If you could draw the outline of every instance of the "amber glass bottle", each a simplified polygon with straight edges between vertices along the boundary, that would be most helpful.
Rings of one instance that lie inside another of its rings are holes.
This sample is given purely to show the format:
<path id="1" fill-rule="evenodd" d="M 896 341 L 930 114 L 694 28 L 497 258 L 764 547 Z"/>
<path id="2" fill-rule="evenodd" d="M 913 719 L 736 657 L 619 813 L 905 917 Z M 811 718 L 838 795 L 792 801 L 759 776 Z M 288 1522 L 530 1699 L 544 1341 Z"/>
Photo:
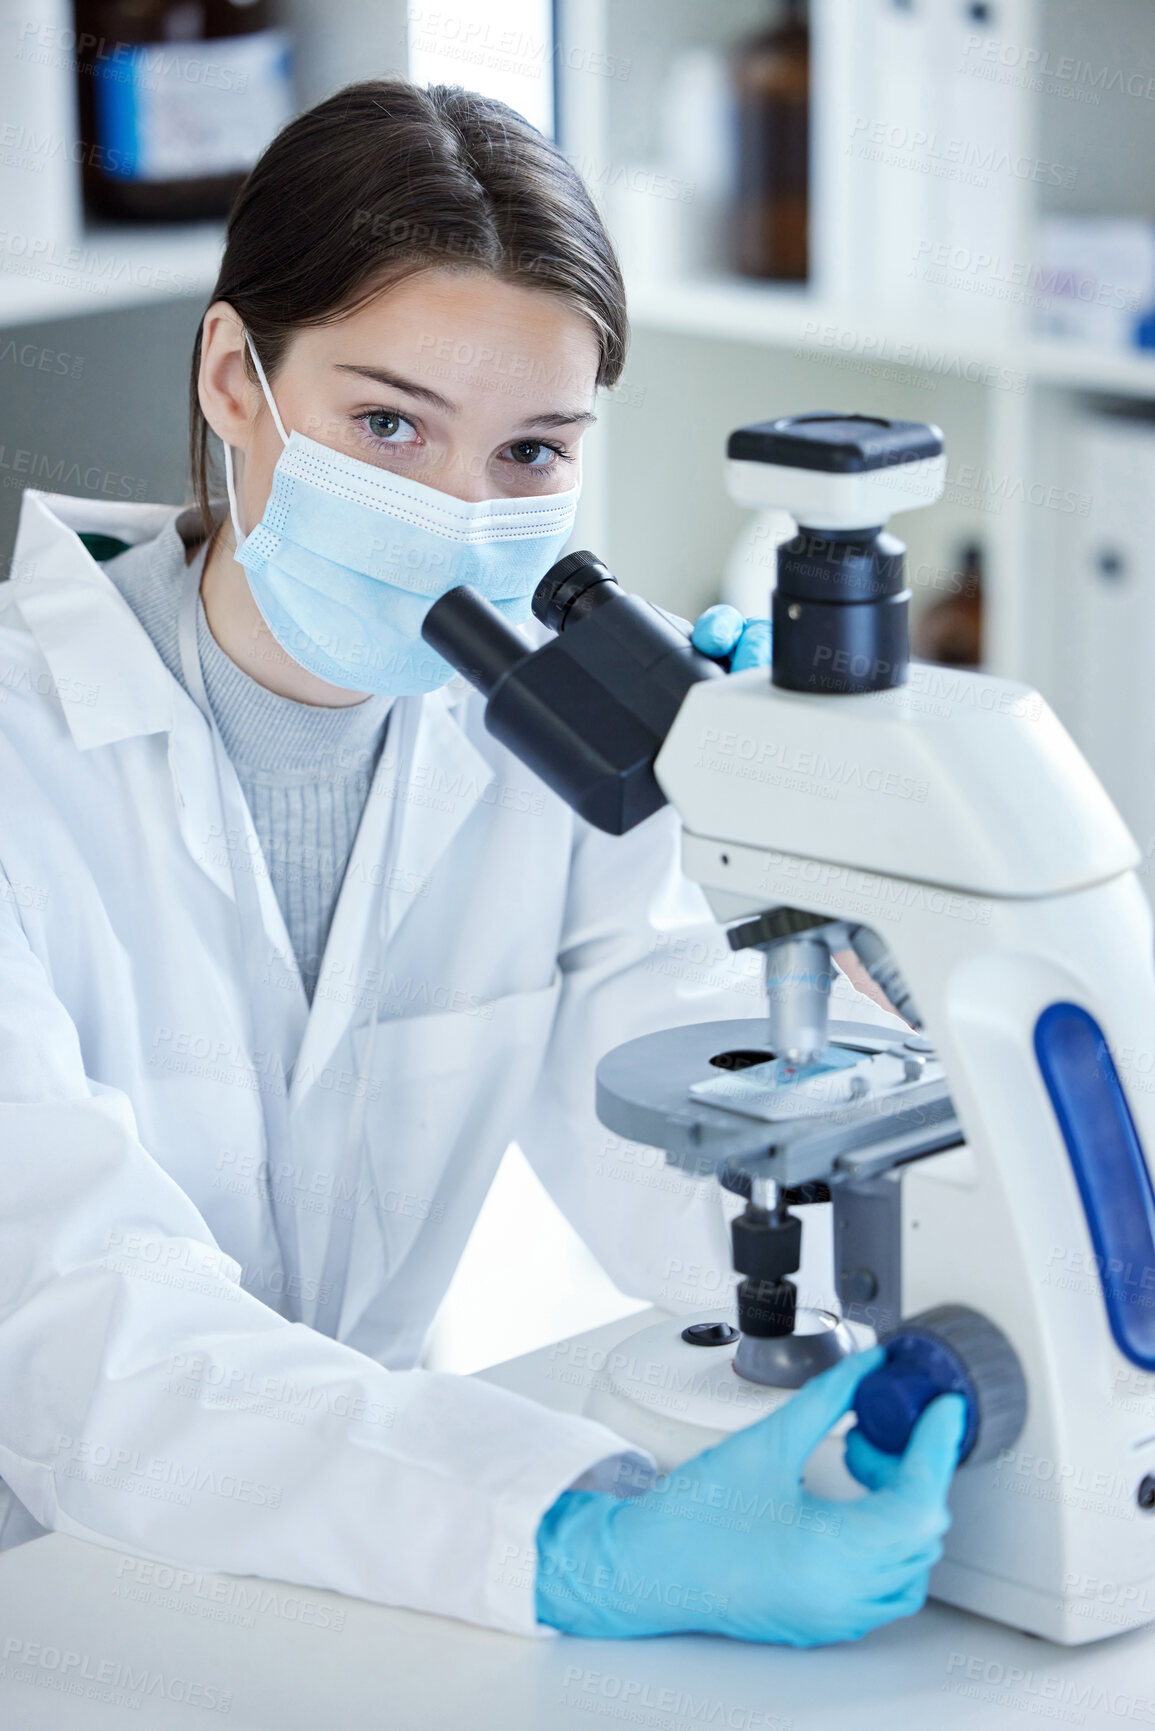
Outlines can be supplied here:
<path id="1" fill-rule="evenodd" d="M 171 221 L 207 219 L 224 215 L 239 185 L 271 137 L 293 113 L 286 36 L 273 27 L 268 0 L 76 0 L 79 94 L 85 201 L 91 213 L 116 220 Z"/>
<path id="2" fill-rule="evenodd" d="M 734 59 L 734 78 L 737 118 L 737 159 L 735 225 L 735 265 L 740 273 L 757 278 L 784 281 L 806 281 L 808 274 L 808 218 L 810 73 L 808 25 L 804 0 L 786 0 L 783 17 L 773 28 L 741 45 Z"/>
<path id="3" fill-rule="evenodd" d="M 923 609 L 912 634 L 912 652 L 921 659 L 952 666 L 967 667 L 980 666 L 982 658 L 983 555 L 981 547 L 971 543 L 963 549 L 960 571 L 950 573 L 948 592 Z"/>

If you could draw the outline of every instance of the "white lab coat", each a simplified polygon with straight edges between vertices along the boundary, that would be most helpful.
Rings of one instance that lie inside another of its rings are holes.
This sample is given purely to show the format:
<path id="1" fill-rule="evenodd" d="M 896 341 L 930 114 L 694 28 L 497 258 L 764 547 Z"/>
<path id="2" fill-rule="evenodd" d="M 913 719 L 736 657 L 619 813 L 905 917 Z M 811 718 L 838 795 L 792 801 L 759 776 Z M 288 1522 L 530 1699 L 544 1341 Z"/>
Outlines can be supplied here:
<path id="1" fill-rule="evenodd" d="M 655 1169 L 601 1128 L 593 1111 L 595 1062 L 613 1044 L 663 1024 L 762 1010 L 757 980 L 729 960 L 700 894 L 676 869 L 676 824 L 668 810 L 619 840 L 592 832 L 484 730 L 480 700 L 462 686 L 397 703 L 342 889 L 313 1005 L 308 1007 L 254 832 L 224 835 L 210 728 L 74 530 L 103 532 L 134 544 L 160 533 L 173 511 L 26 493 L 12 576 L 0 589 L 0 1471 L 0 1544 L 49 1528 L 192 1568 L 265 1575 L 532 1633 L 536 1524 L 559 1492 L 626 1446 L 602 1425 L 549 1411 L 482 1382 L 412 1368 L 506 1145 L 516 1136 L 549 1191 L 621 1287 L 679 1310 L 714 1308 L 731 1285 L 724 1210 L 715 1184 L 653 1182 Z M 291 970 L 278 1037 L 290 1085 L 291 1147 L 267 1166 L 260 1091 L 265 1059 L 251 1051 L 248 978 L 238 942 L 232 863 L 256 873 L 267 945 Z M 327 1304 L 338 1339 L 316 1331 Z M 291 1258 L 281 1256 L 285 1221 L 296 1238 Z"/>

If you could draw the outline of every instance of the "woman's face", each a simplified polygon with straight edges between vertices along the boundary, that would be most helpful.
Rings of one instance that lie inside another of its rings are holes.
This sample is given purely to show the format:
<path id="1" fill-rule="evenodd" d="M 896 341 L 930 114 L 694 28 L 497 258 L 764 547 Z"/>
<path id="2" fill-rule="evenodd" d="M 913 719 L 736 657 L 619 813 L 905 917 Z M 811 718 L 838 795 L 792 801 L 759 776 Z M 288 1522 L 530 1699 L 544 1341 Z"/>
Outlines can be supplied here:
<path id="1" fill-rule="evenodd" d="M 506 283 L 486 274 L 427 271 L 393 286 L 341 321 L 297 332 L 270 387 L 284 426 L 367 463 L 407 475 L 444 493 L 467 501 L 568 491 L 580 477 L 580 436 L 593 419 L 598 343 L 590 324 L 555 295 Z M 206 314 L 200 386 L 202 406 L 213 430 L 243 456 L 238 482 L 243 526 L 250 531 L 261 517 L 282 443 L 259 388 L 244 371 L 241 322 L 228 303 L 218 302 Z"/>

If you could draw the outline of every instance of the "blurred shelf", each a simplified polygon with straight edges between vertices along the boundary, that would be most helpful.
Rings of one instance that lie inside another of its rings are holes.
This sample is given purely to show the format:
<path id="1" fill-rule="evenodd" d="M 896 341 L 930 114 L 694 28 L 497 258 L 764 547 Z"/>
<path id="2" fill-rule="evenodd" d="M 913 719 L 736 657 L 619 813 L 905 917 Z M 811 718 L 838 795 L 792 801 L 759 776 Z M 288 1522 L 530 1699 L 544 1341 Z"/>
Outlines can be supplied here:
<path id="1" fill-rule="evenodd" d="M 225 230 L 221 223 L 146 226 L 91 225 L 73 240 L 39 241 L 32 257 L 0 251 L 0 328 L 54 318 L 70 317 L 174 299 L 204 300 L 217 278 Z"/>
<path id="2" fill-rule="evenodd" d="M 1155 397 L 1155 351 L 1110 351 L 1079 344 L 1033 338 L 1029 348 L 1029 365 L 1032 376 L 1039 382 L 1113 393 L 1141 398 Z"/>
<path id="3" fill-rule="evenodd" d="M 725 277 L 703 277 L 678 280 L 642 278 L 627 281 L 631 324 L 652 329 L 764 343 L 775 347 L 815 339 L 814 325 L 829 321 L 830 313 L 804 287 L 772 287 Z"/>
<path id="4" fill-rule="evenodd" d="M 628 283 L 631 322 L 636 328 L 762 344 L 849 366 L 941 372 L 982 382 L 982 369 L 995 369 L 1001 379 L 1024 377 L 1031 382 L 1155 399 L 1155 352 L 1106 350 L 1036 337 L 997 340 L 980 327 L 968 326 L 946 310 L 937 322 L 907 320 L 890 328 L 815 299 L 805 288 L 771 286 L 724 277 L 675 280 L 638 279 Z"/>

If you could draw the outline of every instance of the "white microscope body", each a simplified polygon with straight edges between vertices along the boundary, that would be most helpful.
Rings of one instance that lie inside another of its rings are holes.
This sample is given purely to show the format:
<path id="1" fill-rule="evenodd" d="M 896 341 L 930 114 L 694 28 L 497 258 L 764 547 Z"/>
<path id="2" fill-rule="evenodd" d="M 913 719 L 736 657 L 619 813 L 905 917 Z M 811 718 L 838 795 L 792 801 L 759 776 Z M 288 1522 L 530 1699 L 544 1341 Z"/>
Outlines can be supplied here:
<path id="1" fill-rule="evenodd" d="M 760 670 L 693 687 L 655 763 L 656 778 L 684 825 L 684 864 L 723 920 L 778 904 L 873 928 L 885 939 L 945 1070 L 966 1145 L 909 1164 L 901 1181 L 901 1308 L 904 1316 L 944 1302 L 966 1304 L 997 1323 L 1027 1372 L 1027 1419 L 1012 1448 L 956 1474 L 946 1555 L 931 1577 L 934 1596 L 1066 1644 L 1082 1643 L 1155 1618 L 1155 1344 L 1155 1257 L 1111 1237 L 1112 1185 L 1105 1184 L 1091 1219 L 1035 1045 L 1040 1018 L 1054 1004 L 1081 1006 L 1101 1029 L 1142 1146 L 1155 1150 L 1155 978 L 1151 913 L 1136 874 L 1138 848 L 1057 717 L 1031 689 L 981 673 L 918 666 L 904 685 L 836 698 L 777 687 Z M 742 502 L 798 505 L 787 472 L 732 464 Z M 1135 1231 L 1139 1249 L 1151 1244 L 1152 1214 Z M 1091 1103 L 1090 1160 L 1102 1104 Z M 850 518 L 878 521 L 855 502 Z M 1140 1174 L 1131 1207 L 1145 1205 Z"/>
<path id="2" fill-rule="evenodd" d="M 1142 1088 L 1155 1045 L 1151 914 L 1136 875 L 1137 847 L 1053 714 L 1027 689 L 977 674 L 951 673 L 952 696 L 928 700 L 913 690 L 827 701 L 776 690 L 755 672 L 692 691 L 657 762 L 658 779 L 685 823 L 684 864 L 725 918 L 772 901 L 877 927 L 903 971 L 945 1069 L 966 1137 L 965 1148 L 914 1162 L 901 1179 L 901 1301 L 904 1315 L 945 1301 L 967 1303 L 999 1324 L 1029 1373 L 1027 1423 L 1009 1455 L 959 1472 L 952 1497 L 954 1523 L 931 1587 L 937 1597 L 1060 1641 L 1074 1644 L 1155 1618 L 1155 1517 L 1136 1503 L 1136 1486 L 1155 1469 L 1155 1380 L 1138 1373 L 1111 1336 L 1102 1282 L 1121 1282 L 1124 1301 L 1148 1313 L 1155 1300 L 1155 1257 L 1137 1266 L 1097 1253 L 1058 1121 L 1034 1052 L 1034 1027 L 1049 1004 L 1068 1001 L 1090 1010 L 1116 1059 L 1142 1143 L 1155 1148 L 1155 1100 Z M 826 796 L 821 766 L 851 760 L 884 780 L 836 781 L 837 800 Z M 1103 1623 L 1101 1605 L 1115 1606 L 1120 1621 Z M 884 791 L 907 784 L 926 798 Z M 1147 1400 L 1119 1398 L 1146 1386 Z"/>
<path id="3" fill-rule="evenodd" d="M 1136 875 L 1139 851 L 1088 765 L 1043 699 L 1026 687 L 981 673 L 908 664 L 903 546 L 880 529 L 889 515 L 938 498 L 946 465 L 937 427 L 852 416 L 805 415 L 744 427 L 730 437 L 729 489 L 746 506 L 789 510 L 800 534 L 779 548 L 773 607 L 773 667 L 724 677 L 659 611 L 624 593 L 593 553 L 568 553 L 541 579 L 533 611 L 556 635 L 532 651 L 489 604 L 464 587 L 438 600 L 422 626 L 426 640 L 487 694 L 486 725 L 593 824 L 620 835 L 668 800 L 682 821 L 684 867 L 705 891 L 733 946 L 765 951 L 770 1016 L 668 1029 L 616 1047 L 597 1066 L 598 1112 L 606 1126 L 746 1198 L 732 1225 L 737 1315 L 659 1323 L 631 1340 L 588 1408 L 672 1466 L 720 1434 L 756 1419 L 875 1330 L 887 1343 L 887 1361 L 860 1383 L 854 1407 L 868 1441 L 897 1455 L 924 1405 L 948 1388 L 965 1394 L 969 1424 L 951 1494 L 953 1522 L 930 1587 L 936 1597 L 1060 1642 L 1078 1645 L 1155 1619 L 1155 1191 L 1145 1150 L 1155 1147 L 1155 969 L 1151 913 Z M 830 1197 L 841 1317 L 798 1303 L 801 1220 L 790 1208 Z M 902 1014 L 889 1029 L 829 1021 L 830 955 L 849 946 Z M 661 1407 L 653 1371 L 688 1394 Z"/>

